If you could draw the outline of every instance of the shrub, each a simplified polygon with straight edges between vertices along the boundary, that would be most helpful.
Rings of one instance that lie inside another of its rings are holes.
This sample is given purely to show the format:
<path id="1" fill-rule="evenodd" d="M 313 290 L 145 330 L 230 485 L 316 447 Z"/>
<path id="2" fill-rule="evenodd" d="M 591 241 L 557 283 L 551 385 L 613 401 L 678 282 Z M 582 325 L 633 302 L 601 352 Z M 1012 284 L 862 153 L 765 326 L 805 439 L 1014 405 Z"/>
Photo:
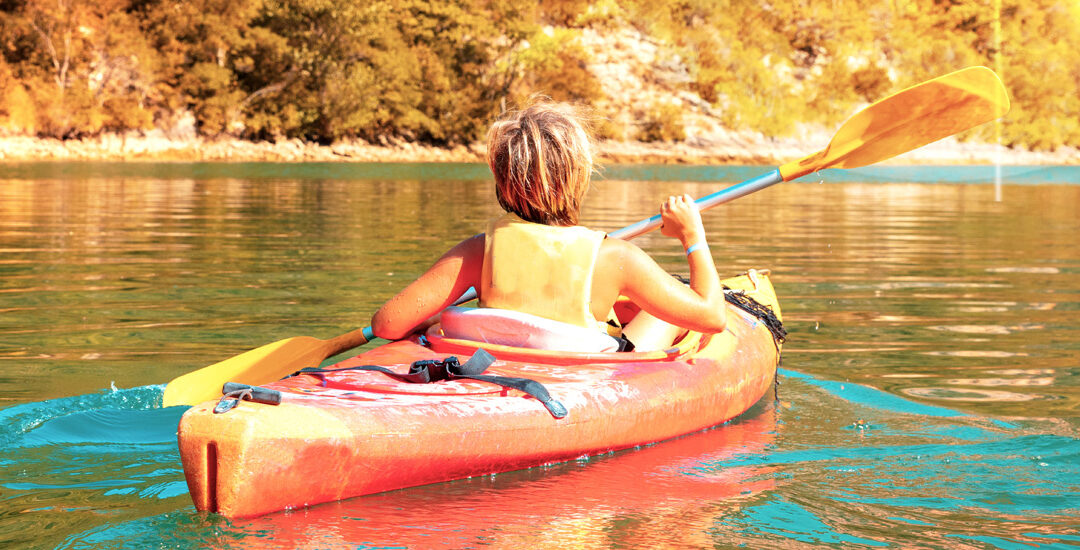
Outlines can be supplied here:
<path id="1" fill-rule="evenodd" d="M 512 69 L 520 76 L 511 91 L 510 98 L 514 103 L 519 104 L 532 95 L 540 94 L 555 100 L 575 103 L 592 104 L 604 96 L 601 84 L 588 68 L 589 55 L 579 41 L 579 31 L 547 27 L 533 34 L 527 41 L 527 46 L 515 52 L 511 58 Z"/>
<path id="2" fill-rule="evenodd" d="M 0 57 L 0 134 L 31 135 L 36 132 L 36 107 L 32 98 L 25 85 L 11 73 L 10 66 Z"/>
<path id="3" fill-rule="evenodd" d="M 682 110 L 680 106 L 674 103 L 664 102 L 654 102 L 646 111 L 639 129 L 638 139 L 645 142 L 673 142 L 685 140 L 686 136 L 685 129 L 682 119 Z"/>

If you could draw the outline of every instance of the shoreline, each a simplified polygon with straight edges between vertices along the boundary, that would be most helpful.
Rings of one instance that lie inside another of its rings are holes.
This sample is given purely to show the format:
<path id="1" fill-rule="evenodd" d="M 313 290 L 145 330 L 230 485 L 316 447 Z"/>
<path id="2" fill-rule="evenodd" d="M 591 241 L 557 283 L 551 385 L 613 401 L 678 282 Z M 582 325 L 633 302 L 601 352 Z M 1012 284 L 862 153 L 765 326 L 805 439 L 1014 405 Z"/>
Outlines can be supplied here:
<path id="1" fill-rule="evenodd" d="M 18 136 L 0 137 L 0 163 L 66 161 L 182 162 L 336 162 L 439 163 L 484 162 L 484 145 L 478 144 L 446 148 L 402 142 L 377 145 L 359 141 L 338 142 L 328 145 L 292 140 L 254 142 L 237 139 L 172 138 L 149 135 L 126 136 L 110 134 L 88 139 L 72 140 Z M 804 140 L 766 138 L 756 134 L 731 132 L 719 138 L 705 139 L 691 138 L 683 142 L 598 142 L 597 159 L 603 164 L 748 165 L 777 165 L 804 157 L 827 145 L 829 136 L 810 136 Z M 880 163 L 884 165 L 1080 165 L 1080 149 L 1066 148 L 1051 153 L 1016 150 L 990 144 L 963 142 L 947 138 Z"/>

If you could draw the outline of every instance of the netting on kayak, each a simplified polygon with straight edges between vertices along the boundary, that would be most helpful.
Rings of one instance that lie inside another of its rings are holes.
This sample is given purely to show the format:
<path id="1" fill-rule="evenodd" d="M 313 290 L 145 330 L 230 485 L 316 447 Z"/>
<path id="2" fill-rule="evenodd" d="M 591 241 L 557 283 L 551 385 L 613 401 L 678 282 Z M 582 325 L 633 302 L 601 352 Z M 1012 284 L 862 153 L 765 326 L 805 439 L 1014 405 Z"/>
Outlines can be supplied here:
<path id="1" fill-rule="evenodd" d="M 741 291 L 733 291 L 725 286 L 725 298 L 728 302 L 758 318 L 769 330 L 778 346 L 784 342 L 786 338 L 787 332 L 783 326 L 781 321 L 770 306 L 762 304 Z"/>
<path id="2" fill-rule="evenodd" d="M 733 290 L 724 284 L 724 294 L 727 301 L 759 319 L 770 331 L 778 348 L 785 341 L 787 333 L 781 321 L 770 306 L 758 302 L 741 290 Z M 678 274 L 672 274 L 675 278 L 687 285 L 691 284 L 689 278 Z"/>

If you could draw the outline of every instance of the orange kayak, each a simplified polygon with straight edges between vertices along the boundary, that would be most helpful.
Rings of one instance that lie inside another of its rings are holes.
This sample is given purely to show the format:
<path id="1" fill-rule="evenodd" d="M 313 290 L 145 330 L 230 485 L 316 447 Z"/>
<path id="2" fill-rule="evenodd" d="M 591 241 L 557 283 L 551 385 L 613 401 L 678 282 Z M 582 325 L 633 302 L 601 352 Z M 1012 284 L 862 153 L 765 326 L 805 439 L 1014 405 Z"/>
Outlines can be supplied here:
<path id="1" fill-rule="evenodd" d="M 687 333 L 671 348 L 659 351 L 594 353 L 535 350 L 446 338 L 435 325 L 424 335 L 380 346 L 322 371 L 296 375 L 256 390 L 273 394 L 276 404 L 231 400 L 235 407 L 223 412 L 220 402 L 206 402 L 187 411 L 179 424 L 179 448 L 188 486 L 197 509 L 230 517 L 247 517 L 396 489 L 544 465 L 661 441 L 721 424 L 743 413 L 764 396 L 774 382 L 781 343 L 762 316 L 728 303 L 728 327 L 720 334 Z M 370 364 L 404 375 L 416 362 L 460 357 L 463 362 L 481 348 L 496 359 L 483 375 L 525 379 L 541 384 L 557 407 L 519 389 L 463 377 L 430 383 L 410 383 L 376 370 L 352 370 Z M 767 272 L 755 271 L 723 282 L 743 296 L 771 309 L 778 321 L 781 313 Z M 617 310 L 621 317 L 633 315 L 635 307 L 624 303 Z"/>
<path id="2" fill-rule="evenodd" d="M 244 523 L 247 532 L 266 532 L 273 536 L 244 538 L 244 550 L 310 548 L 315 540 L 320 548 L 355 548 L 361 540 L 369 548 L 655 548 L 660 540 L 664 548 L 713 548 L 716 544 L 711 535 L 719 518 L 732 518 L 776 486 L 780 466 L 738 459 L 767 452 L 779 429 L 771 393 L 744 415 L 724 425 L 635 450 L 594 458 L 586 464 L 564 463 L 545 467 L 542 472 L 521 471 L 419 487 L 329 503 L 291 514 L 273 514 Z M 619 525 L 618 542 L 609 538 L 608 526 Z M 361 521 L 344 521 L 340 518 L 365 518 Z M 723 461 L 738 464 L 719 467 Z M 401 528 L 422 525 L 427 529 Z"/>

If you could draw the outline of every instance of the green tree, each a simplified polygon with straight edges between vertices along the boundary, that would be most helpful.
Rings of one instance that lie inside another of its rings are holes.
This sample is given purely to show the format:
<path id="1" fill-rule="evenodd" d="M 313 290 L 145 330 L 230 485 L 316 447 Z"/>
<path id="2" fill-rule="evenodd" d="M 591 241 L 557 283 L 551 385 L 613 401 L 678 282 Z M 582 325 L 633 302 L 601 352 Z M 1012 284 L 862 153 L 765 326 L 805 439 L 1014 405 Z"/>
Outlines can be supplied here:
<path id="1" fill-rule="evenodd" d="M 241 105 L 246 95 L 240 84 L 240 78 L 254 69 L 254 62 L 246 53 L 255 48 L 262 34 L 253 24 L 264 8 L 264 0 L 144 0 L 137 8 L 150 41 L 164 59 L 161 77 L 164 82 L 161 101 L 173 115 L 186 111 L 193 112 L 199 132 L 209 136 L 229 132 L 240 134 L 243 127 Z"/>
<path id="2" fill-rule="evenodd" d="M 242 30 L 209 47 L 204 43 L 207 35 L 222 36 L 197 18 L 208 10 L 196 9 L 187 28 L 199 31 L 176 36 L 180 50 L 192 51 L 193 63 L 178 76 L 187 100 L 199 114 L 202 131 L 242 127 L 242 134 L 258 137 L 289 136 L 327 142 L 348 136 L 374 140 L 393 136 L 447 143 L 476 140 L 508 88 L 497 71 L 495 60 L 504 55 L 523 37 L 522 13 L 513 3 L 490 3 L 473 0 L 426 2 L 410 0 L 385 0 L 358 4 L 319 0 L 269 0 L 226 19 Z M 170 21 L 167 28 L 185 28 Z"/>
<path id="3" fill-rule="evenodd" d="M 149 105 L 153 102 L 152 93 L 158 59 L 146 41 L 136 18 L 131 15 L 129 0 L 27 0 L 20 2 L 11 2 L 0 15 L 6 37 L 4 57 L 17 67 L 15 73 L 33 98 L 36 129 L 42 134 L 60 137 L 92 135 L 102 131 L 149 127 L 152 118 Z"/>
<path id="4" fill-rule="evenodd" d="M 424 0 L 398 0 L 396 8 L 402 15 L 397 27 L 418 60 L 422 76 L 421 86 L 422 102 L 418 107 L 427 119 L 436 123 L 422 134 L 421 138 L 446 143 L 476 140 L 483 136 L 490 121 L 497 113 L 514 79 L 498 61 L 509 55 L 525 37 L 531 28 L 530 22 L 522 18 L 530 14 L 529 4 L 521 0 L 506 2 L 482 0 L 446 0 L 435 2 Z"/>
<path id="5" fill-rule="evenodd" d="M 528 97 L 539 94 L 558 101 L 586 104 L 592 104 L 604 96 L 600 82 L 588 69 L 589 55 L 579 40 L 579 32 L 573 29 L 545 27 L 536 31 L 526 42 L 528 46 L 518 49 L 511 57 L 511 71 L 516 71 L 514 86 L 510 97 L 514 104 L 522 104 Z"/>
<path id="6" fill-rule="evenodd" d="M 1013 98 L 1013 109 L 1003 122 L 1001 131 L 1004 144 L 1024 146 L 1038 150 L 1052 150 L 1064 145 L 1080 146 L 1080 74 L 1076 69 L 1080 64 L 1080 5 L 1071 0 L 1045 1 L 1037 3 L 1015 1 L 1007 3 L 1002 13 L 1000 55 L 1002 59 L 1000 73 Z M 989 131 L 984 128 L 983 137 L 989 137 Z"/>
<path id="7" fill-rule="evenodd" d="M 544 0 L 540 2 L 481 0 L 373 0 L 361 3 L 305 0 L 0 0 L 0 131 L 71 137 L 175 125 L 179 118 L 193 113 L 199 133 L 259 138 L 296 137 L 323 142 L 354 136 L 376 142 L 399 138 L 449 145 L 478 140 L 499 110 L 537 92 L 559 100 L 598 105 L 604 103 L 604 90 L 589 68 L 592 55 L 578 40 L 586 26 L 603 32 L 630 23 L 688 63 L 692 82 L 668 84 L 674 93 L 689 89 L 712 103 L 726 126 L 780 136 L 795 132 L 802 123 L 837 124 L 861 106 L 899 88 L 970 65 L 983 64 L 998 70 L 1011 94 L 1014 110 L 999 124 L 984 126 L 964 135 L 1044 150 L 1080 141 L 1080 4 L 1073 0 L 627 0 Z M 638 108 L 644 139 L 680 139 L 682 114 L 664 102 Z"/>

